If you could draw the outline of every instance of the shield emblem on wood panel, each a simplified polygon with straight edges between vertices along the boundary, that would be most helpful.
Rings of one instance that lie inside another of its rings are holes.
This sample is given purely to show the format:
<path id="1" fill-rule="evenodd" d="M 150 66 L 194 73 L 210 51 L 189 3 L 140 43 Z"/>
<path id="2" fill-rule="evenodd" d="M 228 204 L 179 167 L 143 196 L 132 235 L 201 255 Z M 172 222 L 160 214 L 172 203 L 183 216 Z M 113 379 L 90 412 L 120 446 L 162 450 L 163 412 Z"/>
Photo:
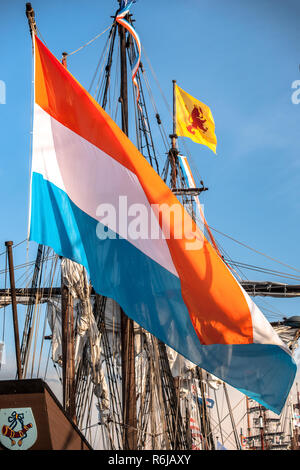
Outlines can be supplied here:
<path id="1" fill-rule="evenodd" d="M 10 450 L 26 450 L 31 448 L 37 440 L 37 429 L 34 417 L 31 408 L 10 408 L 8 409 L 0 409 L 0 441 L 3 446 Z"/>

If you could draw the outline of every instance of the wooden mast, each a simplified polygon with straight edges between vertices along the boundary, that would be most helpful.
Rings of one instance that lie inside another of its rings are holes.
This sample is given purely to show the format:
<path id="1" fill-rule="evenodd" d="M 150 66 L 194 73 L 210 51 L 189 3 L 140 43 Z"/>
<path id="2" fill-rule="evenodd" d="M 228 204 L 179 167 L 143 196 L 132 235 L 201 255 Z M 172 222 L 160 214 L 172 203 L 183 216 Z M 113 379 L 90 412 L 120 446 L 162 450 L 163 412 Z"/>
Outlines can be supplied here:
<path id="1" fill-rule="evenodd" d="M 63 386 L 63 406 L 67 414 L 72 421 L 76 422 L 75 393 L 75 384 L 74 341 L 74 318 L 73 299 L 69 288 L 64 284 L 63 277 L 61 283 L 61 321 L 62 343 L 62 364 Z"/>
<path id="2" fill-rule="evenodd" d="M 26 3 L 26 15 L 28 19 L 28 22 L 31 36 L 36 33 L 36 28 L 37 30 L 35 19 L 35 14 L 31 4 L 30 2 Z"/>
<path id="3" fill-rule="evenodd" d="M 137 449 L 137 424 L 136 401 L 135 366 L 134 335 L 134 322 L 126 316 L 121 308 L 121 338 L 122 360 L 122 387 L 123 409 L 123 450 L 133 450 Z M 123 26 L 118 25 L 120 41 L 120 54 L 121 74 L 120 97 L 122 116 L 122 130 L 128 137 L 128 106 L 127 83 L 127 69 L 126 46 L 126 31 Z"/>
<path id="4" fill-rule="evenodd" d="M 18 323 L 17 307 L 15 285 L 14 268 L 13 261 L 13 257 L 12 248 L 14 242 L 10 241 L 5 242 L 7 250 L 8 261 L 9 267 L 10 281 L 11 293 L 12 305 L 13 321 L 14 333 L 15 347 L 17 370 L 17 375 L 18 379 L 22 379 L 21 355 L 20 348 L 19 332 Z"/>
<path id="5" fill-rule="evenodd" d="M 177 145 L 176 122 L 176 98 L 175 94 L 176 84 L 176 80 L 173 80 L 173 130 L 173 134 L 170 135 L 171 141 L 171 147 L 169 151 L 168 156 L 170 162 L 171 168 L 171 188 L 173 191 L 176 187 L 177 173 L 177 158 L 178 152 Z"/>
<path id="6" fill-rule="evenodd" d="M 264 418 L 262 412 L 262 407 L 263 406 L 259 405 L 260 414 L 259 419 L 260 436 L 261 444 L 261 450 L 265 450 L 265 446 L 264 431 Z"/>
<path id="7" fill-rule="evenodd" d="M 76 398 L 75 375 L 75 357 L 74 334 L 74 307 L 73 298 L 70 291 L 70 289 L 64 282 L 62 274 L 61 277 L 61 321 L 62 343 L 62 365 L 63 387 L 63 406 L 67 414 L 72 421 L 76 423 L 77 422 L 76 415 Z M 67 69 L 67 53 L 63 51 L 61 63 Z"/>
<path id="8" fill-rule="evenodd" d="M 249 403 L 249 399 L 247 395 L 246 397 L 246 401 L 247 425 L 247 431 L 248 445 L 250 448 L 251 437 L 251 433 L 250 416 Z"/>
<path id="9" fill-rule="evenodd" d="M 62 361 L 63 383 L 63 405 L 66 412 L 72 421 L 76 422 L 75 397 L 75 376 L 74 353 L 74 333 L 73 300 L 69 288 L 64 284 L 62 278 L 61 287 L 61 314 L 62 336 Z M 37 28 L 35 20 L 35 13 L 32 7 L 31 3 L 26 3 L 26 15 L 28 19 L 30 33 L 34 42 L 34 34 L 36 34 Z M 67 53 L 63 53 L 63 58 L 62 62 L 65 67 L 67 66 L 66 61 Z M 18 369 L 18 376 L 20 374 Z"/>

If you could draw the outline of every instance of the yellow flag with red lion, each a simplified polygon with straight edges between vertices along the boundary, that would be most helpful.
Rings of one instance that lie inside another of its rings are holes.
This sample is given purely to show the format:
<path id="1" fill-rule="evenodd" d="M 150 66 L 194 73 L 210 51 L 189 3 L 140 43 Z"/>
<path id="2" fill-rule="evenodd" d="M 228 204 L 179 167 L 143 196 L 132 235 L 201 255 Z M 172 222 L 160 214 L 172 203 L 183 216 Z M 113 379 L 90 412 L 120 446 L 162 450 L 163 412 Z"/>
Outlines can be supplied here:
<path id="1" fill-rule="evenodd" d="M 191 138 L 193 141 L 207 146 L 216 153 L 217 139 L 215 133 L 215 123 L 210 108 L 206 105 L 193 97 L 175 84 L 176 112 L 176 131 L 177 135 Z"/>

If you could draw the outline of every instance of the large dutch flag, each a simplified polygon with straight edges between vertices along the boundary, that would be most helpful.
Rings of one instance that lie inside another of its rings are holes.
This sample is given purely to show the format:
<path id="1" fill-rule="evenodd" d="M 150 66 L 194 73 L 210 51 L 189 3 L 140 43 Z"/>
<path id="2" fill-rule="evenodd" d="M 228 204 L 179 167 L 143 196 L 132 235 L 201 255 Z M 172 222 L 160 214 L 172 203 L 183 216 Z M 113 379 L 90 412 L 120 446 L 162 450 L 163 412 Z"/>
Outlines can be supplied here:
<path id="1" fill-rule="evenodd" d="M 189 235 L 175 238 L 176 222 L 172 218 L 169 223 L 170 236 L 142 238 L 132 237 L 125 231 L 107 223 L 107 237 L 98 237 L 105 224 L 97 208 L 104 203 L 118 208 L 119 196 L 126 197 L 128 208 L 138 204 L 147 208 L 158 234 L 165 235 L 168 209 L 179 201 L 126 136 L 100 106 L 39 40 L 35 37 L 35 96 L 31 196 L 30 239 L 53 248 L 57 254 L 80 263 L 87 269 L 96 292 L 116 300 L 128 316 L 161 340 L 190 360 L 277 413 L 281 411 L 293 382 L 296 371 L 296 366 L 289 352 L 266 319 L 239 284 L 200 230 L 192 224 L 195 239 L 202 240 L 201 247 L 195 250 L 188 249 Z M 164 207 L 161 218 L 152 207 Z M 187 214 L 180 204 L 180 212 Z"/>

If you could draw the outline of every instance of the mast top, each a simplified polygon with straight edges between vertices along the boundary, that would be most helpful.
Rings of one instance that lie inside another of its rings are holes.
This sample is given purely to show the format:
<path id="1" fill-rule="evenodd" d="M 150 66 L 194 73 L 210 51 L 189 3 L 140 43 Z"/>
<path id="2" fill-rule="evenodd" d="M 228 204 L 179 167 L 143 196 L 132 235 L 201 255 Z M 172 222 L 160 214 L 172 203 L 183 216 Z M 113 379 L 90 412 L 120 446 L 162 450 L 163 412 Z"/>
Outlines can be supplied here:
<path id="1" fill-rule="evenodd" d="M 35 20 L 35 13 L 32 7 L 31 3 L 27 2 L 29 3 L 26 3 L 26 17 L 27 15 L 29 26 L 31 36 L 32 34 L 37 32 L 37 28 Z"/>

